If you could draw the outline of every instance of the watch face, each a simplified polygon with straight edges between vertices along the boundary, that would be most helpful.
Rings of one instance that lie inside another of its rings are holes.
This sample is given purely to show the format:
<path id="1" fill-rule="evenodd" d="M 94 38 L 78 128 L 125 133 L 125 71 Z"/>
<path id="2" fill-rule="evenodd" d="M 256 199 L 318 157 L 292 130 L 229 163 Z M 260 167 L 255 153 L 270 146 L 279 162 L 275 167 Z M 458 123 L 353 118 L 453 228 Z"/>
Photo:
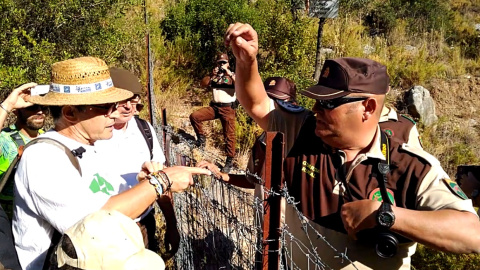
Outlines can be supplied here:
<path id="1" fill-rule="evenodd" d="M 382 203 L 377 213 L 377 219 L 378 225 L 379 225 L 383 227 L 389 228 L 394 225 L 395 220 L 395 216 L 393 212 L 390 204 L 386 203 Z"/>
<path id="2" fill-rule="evenodd" d="M 380 225 L 387 227 L 391 227 L 392 226 L 394 221 L 394 217 L 389 213 L 382 213 L 379 217 L 379 221 Z"/>

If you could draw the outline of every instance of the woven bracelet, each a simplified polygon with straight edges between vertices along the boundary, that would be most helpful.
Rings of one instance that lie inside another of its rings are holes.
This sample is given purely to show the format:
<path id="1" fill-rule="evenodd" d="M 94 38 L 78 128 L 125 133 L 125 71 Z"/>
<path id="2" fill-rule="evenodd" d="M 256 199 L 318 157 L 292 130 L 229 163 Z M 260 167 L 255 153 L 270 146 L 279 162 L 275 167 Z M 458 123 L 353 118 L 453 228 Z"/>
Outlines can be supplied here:
<path id="1" fill-rule="evenodd" d="M 164 192 L 163 187 L 157 177 L 156 177 L 152 174 L 149 180 L 149 183 L 154 186 L 158 197 L 160 197 Z"/>
<path id="2" fill-rule="evenodd" d="M 166 186 L 165 191 L 166 192 L 171 190 L 172 183 L 169 178 L 167 174 L 163 171 L 161 170 L 157 172 L 161 179 L 162 179 Z"/>
<path id="3" fill-rule="evenodd" d="M 4 110 L 6 113 L 7 111 L 7 114 L 11 112 L 3 106 L 4 105 L 0 103 L 0 108 Z"/>

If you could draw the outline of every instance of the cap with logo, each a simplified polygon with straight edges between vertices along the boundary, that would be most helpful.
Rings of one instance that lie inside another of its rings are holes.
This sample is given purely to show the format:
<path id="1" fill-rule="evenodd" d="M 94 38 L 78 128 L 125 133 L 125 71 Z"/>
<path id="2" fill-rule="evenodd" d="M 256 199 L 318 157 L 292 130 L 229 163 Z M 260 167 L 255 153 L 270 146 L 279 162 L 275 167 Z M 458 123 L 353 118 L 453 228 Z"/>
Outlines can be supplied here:
<path id="1" fill-rule="evenodd" d="M 130 218 L 116 211 L 110 211 L 100 210 L 89 215 L 77 223 L 66 231 L 56 249 L 56 255 L 58 267 L 66 265 L 83 269 L 95 270 L 108 269 L 120 269 L 124 270 L 135 269 L 164 269 L 165 265 L 160 256 L 152 251 L 145 249 L 141 231 L 137 224 Z M 63 247 L 65 244 L 64 238 L 66 234 L 73 244 L 76 256 L 69 256 L 70 247 Z"/>
<path id="2" fill-rule="evenodd" d="M 217 55 L 216 63 L 217 62 L 228 62 L 229 60 L 228 55 L 224 53 L 221 53 Z"/>
<path id="3" fill-rule="evenodd" d="M 389 88 L 389 77 L 385 66 L 373 60 L 362 58 L 339 58 L 327 60 L 324 63 L 319 81 L 317 85 L 313 86 L 301 93 L 313 99 L 326 100 L 342 97 L 352 93 L 386 94 Z"/>
<path id="4" fill-rule="evenodd" d="M 296 100 L 296 87 L 294 83 L 287 79 L 283 77 L 270 77 L 265 80 L 264 85 L 267 94 L 270 98 L 283 100 L 288 99 L 292 101 Z"/>
<path id="5" fill-rule="evenodd" d="M 302 112 L 306 109 L 302 107 L 295 104 L 296 98 L 296 87 L 295 83 L 288 79 L 283 77 L 270 77 L 265 80 L 264 85 L 267 95 L 274 100 L 281 107 L 291 113 L 297 113 Z"/>

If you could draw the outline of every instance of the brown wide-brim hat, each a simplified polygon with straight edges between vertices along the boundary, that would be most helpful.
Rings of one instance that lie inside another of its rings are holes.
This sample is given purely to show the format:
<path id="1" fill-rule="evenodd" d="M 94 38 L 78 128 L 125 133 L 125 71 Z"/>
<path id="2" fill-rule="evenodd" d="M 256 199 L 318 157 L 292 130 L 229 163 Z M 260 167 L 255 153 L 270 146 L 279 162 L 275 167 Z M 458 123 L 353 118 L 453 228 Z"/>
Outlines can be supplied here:
<path id="1" fill-rule="evenodd" d="M 53 64 L 52 67 L 50 90 L 47 94 L 43 95 L 29 96 L 28 101 L 35 104 L 52 106 L 75 105 L 88 105 L 113 103 L 128 99 L 134 96 L 132 92 L 114 86 L 108 67 L 104 61 L 98 58 L 92 57 L 81 57 L 59 62 Z"/>
<path id="2" fill-rule="evenodd" d="M 318 84 L 300 92 L 304 95 L 311 98 L 321 100 L 327 100 L 342 97 L 352 93 L 381 94 L 386 94 L 389 89 L 389 77 L 385 66 L 373 60 L 362 58 L 339 58 L 326 60 L 323 66 L 320 78 Z"/>

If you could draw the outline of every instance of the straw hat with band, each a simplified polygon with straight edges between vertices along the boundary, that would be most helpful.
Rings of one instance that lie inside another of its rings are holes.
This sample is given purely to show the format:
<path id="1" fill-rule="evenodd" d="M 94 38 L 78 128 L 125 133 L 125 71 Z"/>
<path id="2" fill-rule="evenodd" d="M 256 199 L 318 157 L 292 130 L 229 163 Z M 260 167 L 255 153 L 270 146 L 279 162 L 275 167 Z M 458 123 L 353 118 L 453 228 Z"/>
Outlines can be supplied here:
<path id="1" fill-rule="evenodd" d="M 52 66 L 52 70 L 50 90 L 47 94 L 43 95 L 31 96 L 27 100 L 35 104 L 54 106 L 73 105 L 88 105 L 112 103 L 128 99 L 133 96 L 132 92 L 119 88 L 115 87 L 110 76 L 109 68 L 103 60 L 93 57 L 82 57 L 54 63 Z"/>
<path id="2" fill-rule="evenodd" d="M 373 60 L 362 58 L 338 58 L 334 59 L 326 60 L 323 66 L 320 78 L 318 84 L 307 89 L 301 93 L 313 99 L 324 100 L 329 100 L 345 96 L 352 93 L 383 94 L 387 93 L 389 89 L 389 77 L 385 66 Z"/>

